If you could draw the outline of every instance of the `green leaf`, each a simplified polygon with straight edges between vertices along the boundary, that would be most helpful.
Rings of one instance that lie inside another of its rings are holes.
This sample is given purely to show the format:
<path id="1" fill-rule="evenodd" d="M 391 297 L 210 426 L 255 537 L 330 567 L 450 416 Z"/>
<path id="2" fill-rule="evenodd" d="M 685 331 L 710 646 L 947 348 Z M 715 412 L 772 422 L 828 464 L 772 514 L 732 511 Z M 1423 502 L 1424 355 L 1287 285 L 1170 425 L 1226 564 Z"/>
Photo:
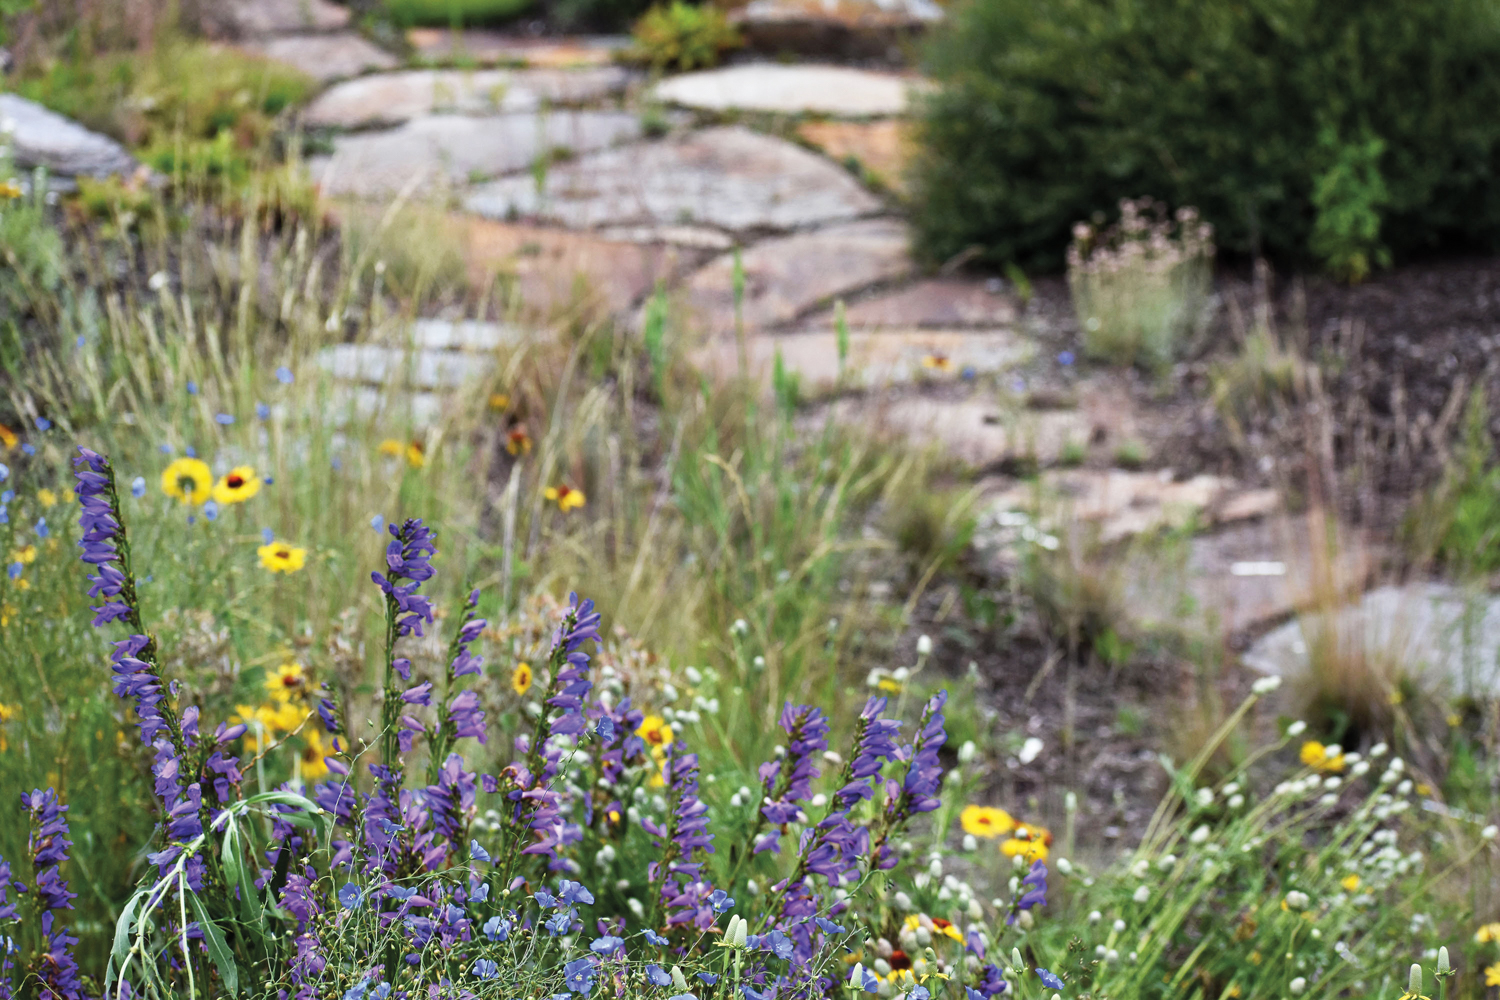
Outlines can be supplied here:
<path id="1" fill-rule="evenodd" d="M 202 929 L 210 957 L 218 969 L 228 991 L 231 995 L 238 992 L 238 972 L 234 957 L 230 951 L 222 931 L 211 918 L 205 905 L 197 894 L 189 892 L 188 897 Z"/>
<path id="2" fill-rule="evenodd" d="M 131 926 L 134 922 L 137 909 L 148 893 L 147 889 L 141 888 L 135 892 L 125 906 L 117 919 L 113 944 L 105 976 L 106 987 L 124 973 L 126 961 L 130 951 Z"/>

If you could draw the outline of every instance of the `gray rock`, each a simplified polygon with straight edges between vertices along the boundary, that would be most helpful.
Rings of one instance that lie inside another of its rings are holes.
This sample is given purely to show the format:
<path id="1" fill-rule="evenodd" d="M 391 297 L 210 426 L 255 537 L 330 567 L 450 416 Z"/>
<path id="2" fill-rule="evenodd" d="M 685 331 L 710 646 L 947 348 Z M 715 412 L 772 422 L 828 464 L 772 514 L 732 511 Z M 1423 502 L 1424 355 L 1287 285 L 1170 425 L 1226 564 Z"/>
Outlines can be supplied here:
<path id="1" fill-rule="evenodd" d="M 1006 326 L 1014 322 L 1017 312 L 1013 300 L 1002 292 L 992 291 L 984 281 L 958 278 L 936 278 L 919 281 L 905 287 L 875 295 L 850 304 L 844 315 L 850 330 L 921 327 L 941 328 Z M 815 325 L 831 327 L 836 319 L 831 309 L 813 321 Z"/>
<path id="2" fill-rule="evenodd" d="M 601 99 L 624 90 L 630 74 L 622 67 L 606 66 L 575 70 L 547 69 L 459 71 L 455 70 L 416 70 L 370 76 L 336 85 L 311 102 L 303 119 L 310 125 L 353 129 L 395 124 L 435 113 L 491 114 L 537 110 L 545 104 L 577 104 Z"/>
<path id="3" fill-rule="evenodd" d="M 457 322 L 440 319 L 419 319 L 412 325 L 411 342 L 419 349 L 433 351 L 454 349 L 472 351 L 493 351 L 503 346 L 516 346 L 524 341 L 526 333 L 517 327 L 491 322 L 471 320 Z"/>
<path id="4" fill-rule="evenodd" d="M 0 144 L 9 145 L 12 161 L 17 167 L 28 170 L 41 167 L 58 176 L 69 178 L 84 176 L 100 178 L 114 174 L 129 175 L 139 167 L 138 163 L 120 144 L 40 105 L 12 94 L 0 94 Z"/>
<path id="5" fill-rule="evenodd" d="M 1385 585 L 1367 592 L 1356 601 L 1330 613 L 1306 613 L 1261 637 L 1242 657 L 1244 663 L 1255 670 L 1297 681 L 1305 677 L 1311 665 L 1310 644 L 1334 642 L 1341 658 L 1362 659 L 1374 669 L 1388 671 L 1388 683 L 1408 676 L 1429 690 L 1451 696 L 1491 697 L 1500 691 L 1500 598 L 1439 583 L 1418 583 L 1402 587 Z"/>
<path id="6" fill-rule="evenodd" d="M 291 66 L 322 83 L 355 76 L 374 70 L 392 69 L 399 63 L 395 57 L 358 34 L 348 31 L 329 34 L 311 34 L 280 36 L 245 43 L 242 47 L 248 51 Z"/>
<path id="7" fill-rule="evenodd" d="M 408 40 L 419 58 L 431 62 L 466 60 L 483 64 L 516 64 L 560 68 L 610 65 L 616 52 L 631 46 L 631 37 L 623 35 L 596 36 L 534 37 L 483 29 L 413 28 L 408 33 Z"/>
<path id="8" fill-rule="evenodd" d="M 741 309 L 745 325 L 752 329 L 783 325 L 838 296 L 903 277 L 913 269 L 908 253 L 908 232 L 903 222 L 883 218 L 862 220 L 762 241 L 747 249 L 740 255 L 745 277 L 745 294 Z M 712 335 L 734 332 L 733 255 L 723 255 L 696 272 L 683 286 L 684 300 L 689 316 Z"/>
<path id="9" fill-rule="evenodd" d="M 394 426 L 410 423 L 413 428 L 422 429 L 436 425 L 443 416 L 443 401 L 438 393 L 425 391 L 403 392 L 363 385 L 334 385 L 329 394 L 325 408 L 327 419 L 335 426 L 344 426 L 349 419 L 368 420 L 377 417 L 390 422 Z"/>
<path id="10" fill-rule="evenodd" d="M 881 209 L 881 203 L 846 173 L 816 155 L 787 142 L 737 127 L 723 127 L 618 149 L 555 166 L 547 172 L 545 187 L 540 193 L 531 177 L 505 179 L 478 189 L 465 202 L 469 210 L 491 218 L 534 217 L 575 228 L 667 225 L 716 227 L 733 232 L 785 230 L 870 214 Z"/>
<path id="11" fill-rule="evenodd" d="M 442 190 L 481 179 L 530 169 L 541 155 L 586 153 L 640 137 L 639 118 L 621 111 L 558 111 L 545 114 L 516 114 L 485 117 L 462 115 L 437 115 L 417 119 L 392 130 L 336 137 L 333 154 L 309 164 L 326 194 L 366 197 L 390 195 L 400 190 L 416 175 L 427 178 L 426 186 Z M 526 176 L 523 184 L 535 186 L 531 176 Z"/>
<path id="12" fill-rule="evenodd" d="M 381 384 L 402 384 L 423 389 L 455 388 L 489 373 L 495 367 L 495 358 L 482 354 L 451 351 L 415 350 L 371 344 L 341 344 L 322 350 L 317 357 L 317 364 L 334 377 L 343 381 Z"/>
<path id="13" fill-rule="evenodd" d="M 906 113 L 910 93 L 928 86 L 922 79 L 838 66 L 762 64 L 758 63 L 685 74 L 662 81 L 653 92 L 658 99 L 693 109 L 721 112 L 735 110 L 796 114 L 812 113 L 849 117 L 891 116 Z"/>
<path id="14" fill-rule="evenodd" d="M 225 12 L 233 26 L 240 34 L 248 36 L 285 34 L 315 31 L 335 31 L 346 27 L 350 19 L 350 11 L 325 0 L 231 0 Z"/>

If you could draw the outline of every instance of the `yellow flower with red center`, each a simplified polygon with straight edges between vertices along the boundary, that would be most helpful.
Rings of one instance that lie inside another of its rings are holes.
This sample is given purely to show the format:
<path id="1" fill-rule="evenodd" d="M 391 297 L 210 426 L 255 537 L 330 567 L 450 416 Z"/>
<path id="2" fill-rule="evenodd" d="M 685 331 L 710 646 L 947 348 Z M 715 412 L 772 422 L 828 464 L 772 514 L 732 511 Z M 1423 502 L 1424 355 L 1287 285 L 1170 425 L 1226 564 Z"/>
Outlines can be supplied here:
<path id="1" fill-rule="evenodd" d="M 298 571 L 304 567 L 306 559 L 306 550 L 281 541 L 275 541 L 257 548 L 260 564 L 271 573 L 290 573 Z"/>
<path id="2" fill-rule="evenodd" d="M 305 694 L 307 683 L 304 666 L 295 662 L 285 662 L 266 677 L 265 686 L 275 699 L 286 701 Z"/>
<path id="3" fill-rule="evenodd" d="M 262 486 L 262 480 L 257 476 L 252 466 L 241 466 L 233 469 L 220 478 L 213 490 L 213 499 L 221 505 L 226 506 L 243 502 L 255 496 Z"/>
<path id="4" fill-rule="evenodd" d="M 414 468 L 421 468 L 426 464 L 425 446 L 422 441 L 414 439 L 406 446 L 405 455 L 408 465 Z"/>
<path id="5" fill-rule="evenodd" d="M 207 464 L 199 459 L 186 457 L 174 460 L 163 472 L 161 482 L 163 492 L 185 504 L 204 504 L 210 499 L 213 485 L 212 473 Z"/>
<path id="6" fill-rule="evenodd" d="M 565 484 L 561 484 L 555 487 L 548 487 L 544 492 L 545 499 L 556 503 L 560 511 L 565 512 L 575 508 L 580 508 L 585 505 L 586 499 L 582 491 L 570 487 Z"/>
<path id="7" fill-rule="evenodd" d="M 949 920 L 933 917 L 928 917 L 936 932 L 960 943 L 964 943 L 965 939 L 960 931 Z M 910 915 L 905 918 L 905 927 L 914 932 L 921 926 L 920 918 L 914 915 Z"/>
<path id="8" fill-rule="evenodd" d="M 0 447 L 3 447 L 7 452 L 13 449 L 19 444 L 19 437 L 7 426 L 0 424 Z"/>
<path id="9" fill-rule="evenodd" d="M 932 353 L 924 356 L 921 361 L 922 367 L 937 371 L 946 372 L 951 371 L 953 367 L 953 360 L 947 356 L 940 353 Z"/>
<path id="10" fill-rule="evenodd" d="M 960 815 L 960 824 L 965 832 L 979 837 L 994 838 L 1011 832 L 1016 826 L 1015 820 L 1004 810 L 992 807 L 969 805 L 964 808 Z"/>
<path id="11" fill-rule="evenodd" d="M 533 670 L 527 662 L 522 662 L 513 669 L 511 680 L 511 686 L 517 695 L 525 695 L 533 683 Z"/>
<path id="12" fill-rule="evenodd" d="M 674 737 L 673 731 L 660 715 L 650 715 L 645 717 L 636 731 L 636 735 L 643 739 L 649 748 L 654 752 L 659 750 L 663 751 L 672 744 Z"/>
<path id="13" fill-rule="evenodd" d="M 510 455 L 515 456 L 529 453 L 532 449 L 532 441 L 524 425 L 518 424 L 507 432 L 506 449 Z"/>
<path id="14" fill-rule="evenodd" d="M 1319 771 L 1332 772 L 1343 771 L 1345 764 L 1343 754 L 1335 748 L 1331 754 L 1328 747 L 1316 741 L 1308 741 L 1303 744 L 1300 753 L 1302 763 Z"/>

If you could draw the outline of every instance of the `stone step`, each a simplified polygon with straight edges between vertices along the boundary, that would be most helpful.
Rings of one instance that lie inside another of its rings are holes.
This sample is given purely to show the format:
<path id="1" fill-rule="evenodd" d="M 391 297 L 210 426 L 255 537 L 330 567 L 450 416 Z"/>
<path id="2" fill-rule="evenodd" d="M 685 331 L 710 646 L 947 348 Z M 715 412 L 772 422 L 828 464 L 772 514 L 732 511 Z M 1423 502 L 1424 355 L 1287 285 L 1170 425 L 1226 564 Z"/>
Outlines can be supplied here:
<path id="1" fill-rule="evenodd" d="M 849 222 L 762 241 L 747 247 L 740 256 L 746 284 L 741 316 L 748 330 L 789 324 L 816 307 L 865 288 L 902 279 L 914 268 L 907 249 L 909 238 L 905 224 L 896 219 L 878 218 Z M 688 324 L 713 336 L 734 334 L 736 321 L 733 288 L 734 257 L 726 253 L 709 263 L 685 281 L 679 297 Z"/>
<path id="2" fill-rule="evenodd" d="M 658 100 L 696 110 L 716 112 L 746 111 L 785 114 L 814 114 L 853 118 L 898 116 L 907 113 L 912 93 L 928 90 L 931 85 L 919 77 L 829 65 L 757 63 L 682 74 L 660 82 L 652 92 Z"/>
<path id="3" fill-rule="evenodd" d="M 389 70 L 399 65 L 398 59 L 362 36 L 350 31 L 272 36 L 241 42 L 240 47 L 248 52 L 289 65 L 322 83 L 358 76 L 372 71 Z"/>
<path id="4" fill-rule="evenodd" d="M 366 198 L 392 197 L 419 176 L 417 195 L 436 198 L 476 180 L 531 170 L 539 159 L 569 154 L 589 153 L 640 137 L 639 117 L 625 112 L 560 110 L 544 113 L 524 113 L 489 116 L 439 115 L 418 118 L 393 129 L 335 137 L 332 155 L 310 159 L 309 168 L 324 195 Z M 529 174 L 518 182 L 535 186 Z"/>
<path id="5" fill-rule="evenodd" d="M 538 38 L 482 29 L 413 28 L 407 34 L 408 40 L 420 60 L 431 62 L 467 61 L 482 64 L 510 64 L 559 69 L 612 65 L 617 52 L 631 47 L 631 39 L 624 35 L 552 37 Z"/>
<path id="6" fill-rule="evenodd" d="M 797 145 L 739 127 L 718 127 L 652 142 L 620 147 L 550 167 L 540 190 L 532 177 L 506 178 L 478 188 L 464 201 L 467 210 L 492 219 L 530 218 L 575 229 L 633 226 L 704 226 L 734 233 L 784 231 L 868 215 L 881 210 L 882 204 L 843 170 Z"/>
<path id="7" fill-rule="evenodd" d="M 747 338 L 746 351 L 750 377 L 769 386 L 778 353 L 784 370 L 797 378 L 800 392 L 810 398 L 842 391 L 876 389 L 891 386 L 952 381 L 1007 370 L 1026 361 L 1033 352 L 1031 344 L 1011 330 L 983 331 L 914 330 L 850 333 L 848 341 L 848 356 L 840 365 L 836 332 L 812 331 L 784 334 L 754 333 Z M 694 362 L 711 377 L 722 380 L 739 375 L 739 347 L 734 340 L 721 338 L 696 353 Z"/>
<path id="8" fill-rule="evenodd" d="M 379 74 L 348 81 L 326 90 L 305 109 L 303 120 L 310 126 L 356 129 L 393 125 L 437 113 L 494 115 L 498 113 L 535 111 L 545 106 L 581 104 L 600 100 L 623 91 L 632 75 L 622 67 L 606 66 L 576 70 L 544 69 L 499 69 L 472 71 L 423 69 Z"/>

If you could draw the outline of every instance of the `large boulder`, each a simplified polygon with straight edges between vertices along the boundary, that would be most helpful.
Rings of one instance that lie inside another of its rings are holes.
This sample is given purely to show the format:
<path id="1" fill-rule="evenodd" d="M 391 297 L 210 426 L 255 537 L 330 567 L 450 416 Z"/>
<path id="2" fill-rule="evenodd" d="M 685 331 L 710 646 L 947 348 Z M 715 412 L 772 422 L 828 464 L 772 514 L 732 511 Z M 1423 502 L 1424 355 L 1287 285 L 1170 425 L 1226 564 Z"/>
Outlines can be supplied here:
<path id="1" fill-rule="evenodd" d="M 139 164 L 119 143 L 43 106 L 13 94 L 0 94 L 0 143 L 8 147 L 11 161 L 16 167 L 27 170 L 42 167 L 55 176 L 69 179 L 80 176 L 100 178 L 115 174 L 128 175 L 138 169 Z"/>

